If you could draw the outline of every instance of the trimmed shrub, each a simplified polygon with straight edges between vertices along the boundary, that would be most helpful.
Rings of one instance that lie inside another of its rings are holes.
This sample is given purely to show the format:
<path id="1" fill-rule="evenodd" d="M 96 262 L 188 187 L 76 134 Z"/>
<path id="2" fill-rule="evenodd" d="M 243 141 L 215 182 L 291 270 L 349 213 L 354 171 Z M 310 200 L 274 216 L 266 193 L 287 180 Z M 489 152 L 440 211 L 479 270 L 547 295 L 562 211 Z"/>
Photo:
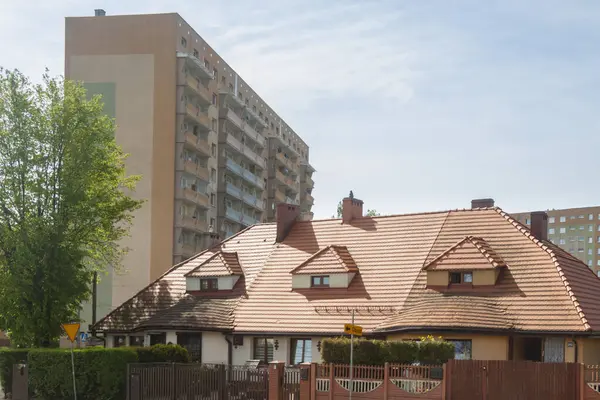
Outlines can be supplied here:
<path id="1" fill-rule="evenodd" d="M 13 365 L 22 362 L 26 363 L 29 349 L 3 348 L 0 351 L 0 382 L 4 392 L 5 398 L 7 394 L 12 392 L 12 381 Z"/>
<path id="2" fill-rule="evenodd" d="M 190 361 L 189 355 L 186 349 L 178 345 L 155 345 L 150 347 L 139 347 L 135 348 L 138 358 L 138 362 L 143 363 L 173 362 L 176 363 L 186 363 Z"/>
<path id="3" fill-rule="evenodd" d="M 402 341 L 388 341 L 359 339 L 354 341 L 354 365 L 382 365 L 387 362 L 397 364 L 411 364 L 417 362 L 424 364 L 441 364 L 454 357 L 454 344 L 446 341 L 429 336 L 417 341 L 408 340 Z M 329 338 L 322 341 L 321 350 L 323 362 L 338 364 L 350 364 L 350 338 Z"/>
<path id="4" fill-rule="evenodd" d="M 97 348 L 74 350 L 75 373 L 78 398 L 85 400 L 111 400 L 124 398 L 125 392 L 127 364 L 137 362 L 137 349 L 126 348 L 109 349 Z M 36 349 L 30 351 L 28 356 L 30 389 L 36 398 L 46 399 L 73 398 L 73 390 L 71 356 L 70 350 L 62 349 Z"/>

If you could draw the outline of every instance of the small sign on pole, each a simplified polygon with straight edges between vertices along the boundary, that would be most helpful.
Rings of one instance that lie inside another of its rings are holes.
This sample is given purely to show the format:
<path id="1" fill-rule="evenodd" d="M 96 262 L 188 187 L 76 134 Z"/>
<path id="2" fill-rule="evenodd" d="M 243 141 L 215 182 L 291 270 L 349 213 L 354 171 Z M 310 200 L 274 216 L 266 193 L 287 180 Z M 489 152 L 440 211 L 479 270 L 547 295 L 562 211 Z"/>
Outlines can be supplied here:
<path id="1" fill-rule="evenodd" d="M 344 333 L 350 335 L 358 336 L 362 336 L 362 332 L 363 328 L 361 326 L 352 324 L 345 324 L 344 327 Z"/>
<path id="2" fill-rule="evenodd" d="M 355 325 L 355 312 L 353 308 L 352 311 L 351 324 L 344 324 L 344 333 L 351 335 L 350 348 L 350 363 L 349 386 L 349 400 L 353 399 L 352 398 L 353 388 L 354 383 L 353 382 L 353 377 L 354 373 L 353 368 L 353 348 L 354 336 L 362 336 L 362 327 L 358 325 Z"/>
<path id="3" fill-rule="evenodd" d="M 74 360 L 74 355 L 73 350 L 74 342 L 77 338 L 77 334 L 80 328 L 80 323 L 66 323 L 61 325 L 71 342 L 71 354 L 72 370 L 73 384 L 74 396 L 74 400 L 77 400 L 76 385 L 75 373 Z"/>

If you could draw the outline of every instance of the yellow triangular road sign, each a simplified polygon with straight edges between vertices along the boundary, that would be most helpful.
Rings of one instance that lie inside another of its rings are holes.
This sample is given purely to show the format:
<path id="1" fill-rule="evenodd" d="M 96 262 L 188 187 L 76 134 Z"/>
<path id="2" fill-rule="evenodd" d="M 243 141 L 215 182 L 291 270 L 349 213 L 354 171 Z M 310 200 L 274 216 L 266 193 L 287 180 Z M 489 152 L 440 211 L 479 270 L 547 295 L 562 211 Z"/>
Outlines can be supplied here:
<path id="1" fill-rule="evenodd" d="M 67 324 L 62 324 L 62 327 L 67 335 L 71 342 L 74 342 L 75 340 L 80 327 L 80 323 L 69 323 Z"/>

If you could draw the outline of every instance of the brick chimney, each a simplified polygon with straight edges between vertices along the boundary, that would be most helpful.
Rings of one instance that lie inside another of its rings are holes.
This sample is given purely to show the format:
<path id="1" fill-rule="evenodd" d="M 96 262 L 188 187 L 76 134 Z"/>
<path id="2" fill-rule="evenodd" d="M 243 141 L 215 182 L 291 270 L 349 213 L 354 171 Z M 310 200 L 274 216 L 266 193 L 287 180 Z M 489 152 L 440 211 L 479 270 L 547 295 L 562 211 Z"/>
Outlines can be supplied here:
<path id="1" fill-rule="evenodd" d="M 486 198 L 482 199 L 473 199 L 471 202 L 471 207 L 472 209 L 481 208 L 487 208 L 494 207 L 495 201 L 494 203 L 494 199 L 490 198 Z"/>
<path id="2" fill-rule="evenodd" d="M 548 214 L 544 211 L 537 211 L 531 213 L 531 217 L 530 230 L 533 236 L 539 240 L 547 240 L 548 226 Z"/>
<path id="3" fill-rule="evenodd" d="M 282 242 L 288 234 L 292 228 L 296 220 L 300 215 L 300 207 L 296 205 L 289 204 L 283 203 L 277 203 L 276 214 L 277 231 L 276 242 Z"/>
<path id="4" fill-rule="evenodd" d="M 349 197 L 344 198 L 342 202 L 342 223 L 346 224 L 350 223 L 353 219 L 362 218 L 363 216 L 363 200 L 355 199 L 351 190 Z"/>
<path id="5" fill-rule="evenodd" d="M 218 233 L 211 232 L 210 234 L 209 232 L 208 248 L 213 247 L 220 243 L 220 237 Z"/>

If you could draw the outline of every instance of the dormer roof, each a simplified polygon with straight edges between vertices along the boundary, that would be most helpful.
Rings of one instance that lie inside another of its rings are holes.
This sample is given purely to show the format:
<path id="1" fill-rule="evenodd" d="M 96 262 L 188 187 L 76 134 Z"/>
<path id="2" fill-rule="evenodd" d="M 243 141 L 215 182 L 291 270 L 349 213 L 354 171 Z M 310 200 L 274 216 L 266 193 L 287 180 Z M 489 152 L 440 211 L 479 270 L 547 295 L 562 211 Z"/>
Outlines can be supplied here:
<path id="1" fill-rule="evenodd" d="M 309 274 L 313 275 L 320 274 L 349 273 L 354 273 L 358 272 L 358 268 L 347 247 L 340 245 L 329 245 L 313 254 L 289 273 L 294 274 Z"/>
<path id="2" fill-rule="evenodd" d="M 467 236 L 446 250 L 423 267 L 423 270 L 463 270 L 492 269 L 506 266 L 504 261 L 483 238 L 474 236 Z"/>
<path id="3" fill-rule="evenodd" d="M 187 277 L 214 277 L 236 275 L 243 275 L 243 271 L 238 258 L 237 252 L 230 252 L 218 251 L 213 255 L 185 275 Z"/>

